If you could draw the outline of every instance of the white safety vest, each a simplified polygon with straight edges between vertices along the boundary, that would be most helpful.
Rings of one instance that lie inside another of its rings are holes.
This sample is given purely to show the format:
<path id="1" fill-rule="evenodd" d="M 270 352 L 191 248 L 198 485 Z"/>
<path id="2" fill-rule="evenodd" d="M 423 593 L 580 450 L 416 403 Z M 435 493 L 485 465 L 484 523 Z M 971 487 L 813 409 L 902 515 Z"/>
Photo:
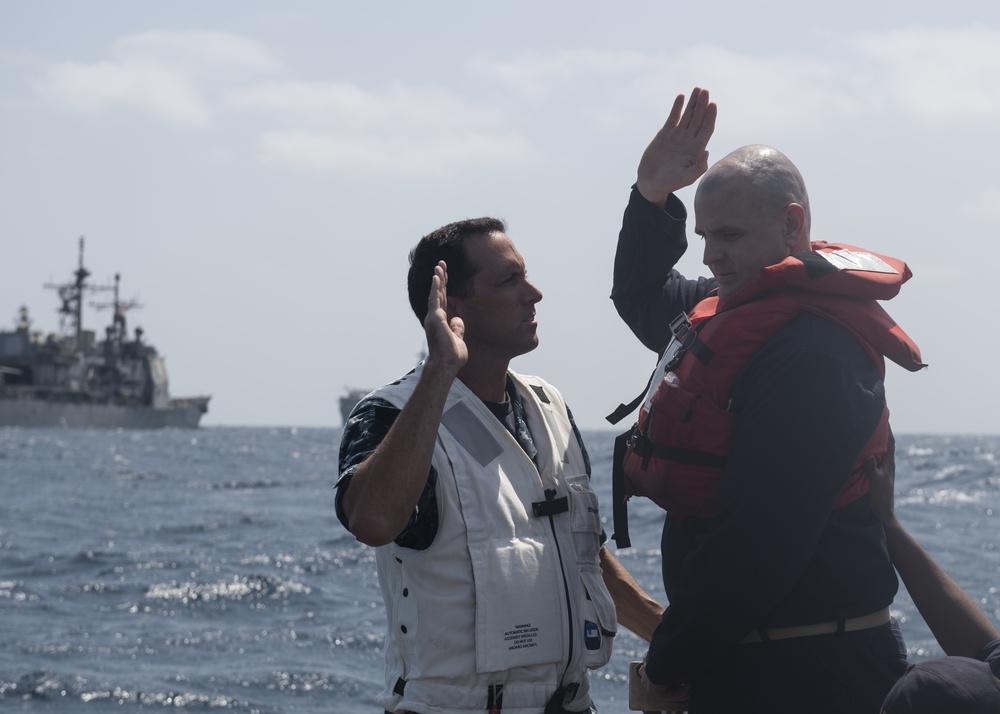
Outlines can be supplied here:
<path id="1" fill-rule="evenodd" d="M 544 380 L 510 373 L 521 396 L 528 427 L 537 448 L 537 468 L 507 429 L 466 386 L 456 379 L 448 397 L 431 462 L 438 473 L 436 488 L 439 529 L 427 550 L 412 550 L 392 543 L 375 549 L 379 579 L 388 617 L 386 640 L 386 688 L 376 700 L 384 709 L 434 714 L 483 713 L 490 695 L 502 691 L 503 714 L 539 714 L 559 686 L 579 685 L 565 708 L 581 711 L 590 704 L 587 669 L 603 666 L 611 655 L 611 641 L 617 629 L 614 604 L 604 584 L 599 563 L 601 525 L 597 500 L 561 394 Z M 373 393 L 401 409 L 411 395 L 423 369 L 421 364 L 414 372 Z"/>

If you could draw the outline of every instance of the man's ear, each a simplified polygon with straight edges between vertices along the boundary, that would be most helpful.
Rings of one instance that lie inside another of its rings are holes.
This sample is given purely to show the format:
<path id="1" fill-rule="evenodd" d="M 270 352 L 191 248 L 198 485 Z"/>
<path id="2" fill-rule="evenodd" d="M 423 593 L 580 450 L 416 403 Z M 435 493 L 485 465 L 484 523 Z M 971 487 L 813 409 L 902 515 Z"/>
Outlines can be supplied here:
<path id="1" fill-rule="evenodd" d="M 785 242 L 792 251 L 799 250 L 800 244 L 805 240 L 805 211 L 802 205 L 793 202 L 787 205 L 784 210 L 784 220 Z"/>

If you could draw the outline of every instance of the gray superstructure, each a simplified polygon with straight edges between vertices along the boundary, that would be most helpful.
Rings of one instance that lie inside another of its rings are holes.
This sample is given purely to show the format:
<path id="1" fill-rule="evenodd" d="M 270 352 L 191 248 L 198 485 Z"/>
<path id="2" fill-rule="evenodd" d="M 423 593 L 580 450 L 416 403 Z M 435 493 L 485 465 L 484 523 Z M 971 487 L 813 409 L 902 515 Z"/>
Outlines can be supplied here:
<path id="1" fill-rule="evenodd" d="M 207 409 L 209 397 L 170 398 L 166 367 L 155 347 L 144 342 L 142 328 L 137 328 L 130 340 L 126 326 L 126 312 L 138 306 L 134 301 L 122 302 L 119 297 L 119 275 L 112 286 L 91 285 L 86 281 L 90 274 L 83 264 L 83 237 L 79 244 L 79 263 L 72 282 L 45 286 L 57 291 L 60 298 L 61 332 L 48 334 L 32 331 L 27 307 L 20 307 L 14 331 L 0 330 L 0 426 L 116 428 L 196 428 Z M 113 291 L 113 301 L 106 303 L 92 303 L 95 307 L 112 309 L 113 318 L 102 339 L 97 340 L 93 331 L 83 329 L 82 312 L 85 294 Z"/>

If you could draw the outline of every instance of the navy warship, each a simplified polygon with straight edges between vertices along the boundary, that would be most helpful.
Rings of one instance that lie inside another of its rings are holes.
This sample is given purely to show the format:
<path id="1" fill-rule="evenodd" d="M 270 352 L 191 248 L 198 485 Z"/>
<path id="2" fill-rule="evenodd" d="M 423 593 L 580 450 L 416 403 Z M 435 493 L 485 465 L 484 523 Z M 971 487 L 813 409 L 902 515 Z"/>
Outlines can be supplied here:
<path id="1" fill-rule="evenodd" d="M 135 300 L 122 301 L 119 292 L 120 276 L 116 274 L 114 285 L 95 285 L 88 282 L 89 273 L 83 262 L 84 240 L 79 239 L 79 262 L 71 281 L 60 284 L 45 284 L 46 288 L 55 290 L 60 298 L 60 331 L 46 335 L 31 329 L 32 322 L 26 306 L 19 307 L 14 330 L 0 330 L 0 426 L 154 429 L 167 427 L 196 428 L 207 410 L 210 397 L 170 398 L 165 362 L 153 346 L 144 342 L 142 328 L 137 327 L 131 339 L 126 328 L 126 314 L 130 309 L 142 307 Z M 86 296 L 95 293 L 112 293 L 111 301 L 89 303 L 92 307 L 111 310 L 112 320 L 102 339 L 96 339 L 94 331 L 83 328 L 83 304 Z"/>

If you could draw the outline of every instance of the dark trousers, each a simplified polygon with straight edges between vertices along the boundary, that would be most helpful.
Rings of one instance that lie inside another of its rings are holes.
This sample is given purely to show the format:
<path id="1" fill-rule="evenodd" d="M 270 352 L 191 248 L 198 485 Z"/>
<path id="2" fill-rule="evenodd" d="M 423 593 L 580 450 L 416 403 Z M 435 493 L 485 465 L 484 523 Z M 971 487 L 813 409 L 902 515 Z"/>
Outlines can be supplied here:
<path id="1" fill-rule="evenodd" d="M 897 624 L 893 622 L 867 630 L 737 645 L 712 670 L 692 681 L 691 714 L 802 714 L 879 714 L 884 697 L 907 667 L 905 645 Z"/>

